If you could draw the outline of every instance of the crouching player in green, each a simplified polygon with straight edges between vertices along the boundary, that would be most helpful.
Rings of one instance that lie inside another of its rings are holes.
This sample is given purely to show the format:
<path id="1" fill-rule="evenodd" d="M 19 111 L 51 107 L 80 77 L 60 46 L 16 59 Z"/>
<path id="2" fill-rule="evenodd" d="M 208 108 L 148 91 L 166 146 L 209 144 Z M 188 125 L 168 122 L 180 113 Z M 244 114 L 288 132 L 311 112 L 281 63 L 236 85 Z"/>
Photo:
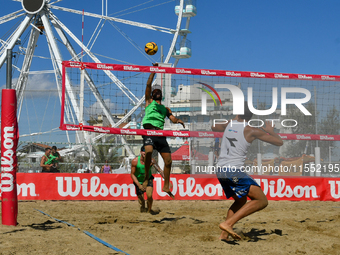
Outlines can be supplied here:
<path id="1" fill-rule="evenodd" d="M 139 204 L 140 204 L 140 212 L 147 212 L 152 214 L 156 213 L 152 209 L 153 199 L 152 195 L 153 191 L 153 181 L 154 177 L 152 176 L 151 171 L 152 165 L 159 172 L 164 180 L 164 174 L 161 168 L 159 167 L 154 159 L 151 160 L 151 164 L 148 173 L 149 178 L 146 189 L 142 186 L 145 179 L 145 149 L 142 145 L 140 155 L 132 160 L 131 165 L 131 177 L 135 186 Z M 145 191 L 147 196 L 147 209 L 145 206 L 145 202 L 144 195 Z"/>

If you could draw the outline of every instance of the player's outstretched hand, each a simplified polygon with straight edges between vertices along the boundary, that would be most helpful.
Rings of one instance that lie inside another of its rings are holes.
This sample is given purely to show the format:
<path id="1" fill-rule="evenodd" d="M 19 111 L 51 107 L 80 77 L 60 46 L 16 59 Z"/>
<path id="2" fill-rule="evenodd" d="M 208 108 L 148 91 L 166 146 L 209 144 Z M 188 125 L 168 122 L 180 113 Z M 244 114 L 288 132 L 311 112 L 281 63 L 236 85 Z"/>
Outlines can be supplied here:
<path id="1" fill-rule="evenodd" d="M 263 130 L 268 133 L 272 133 L 273 131 L 275 126 L 274 125 L 271 121 L 265 121 L 265 127 L 262 127 Z"/>
<path id="2" fill-rule="evenodd" d="M 180 124 L 184 127 L 182 128 L 185 128 L 185 125 L 183 121 L 182 120 L 178 120 L 177 124 L 178 123 Z"/>

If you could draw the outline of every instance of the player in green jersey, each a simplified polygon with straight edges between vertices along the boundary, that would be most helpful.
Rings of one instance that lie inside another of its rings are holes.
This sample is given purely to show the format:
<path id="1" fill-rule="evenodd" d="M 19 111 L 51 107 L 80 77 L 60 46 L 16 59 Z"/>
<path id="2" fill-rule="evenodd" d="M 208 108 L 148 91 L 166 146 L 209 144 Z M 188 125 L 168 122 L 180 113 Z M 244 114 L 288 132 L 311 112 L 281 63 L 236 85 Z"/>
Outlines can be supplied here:
<path id="1" fill-rule="evenodd" d="M 140 210 L 142 212 L 146 212 L 146 211 L 152 214 L 155 212 L 152 209 L 153 199 L 152 195 L 153 191 L 153 181 L 154 177 L 152 176 L 151 171 L 152 166 L 156 167 L 155 168 L 161 175 L 164 179 L 164 175 L 162 170 L 161 169 L 153 159 L 151 161 L 151 165 L 150 165 L 148 173 L 149 173 L 148 183 L 146 188 L 144 188 L 142 184 L 143 184 L 145 177 L 145 150 L 143 145 L 141 149 L 140 155 L 132 160 L 131 165 L 131 177 L 135 186 L 138 199 L 138 201 L 141 207 Z M 146 192 L 147 198 L 147 208 L 146 210 L 145 205 L 144 192 Z"/>
<path id="2" fill-rule="evenodd" d="M 144 129 L 159 130 L 163 130 L 164 126 L 165 118 L 168 117 L 171 122 L 181 124 L 185 128 L 183 121 L 173 116 L 171 110 L 167 107 L 161 104 L 162 98 L 162 93 L 161 89 L 157 88 L 152 89 L 152 82 L 156 73 L 151 73 L 148 79 L 146 88 L 145 93 L 145 115 L 143 119 L 143 125 Z M 145 147 L 145 167 L 146 169 L 150 168 L 153 149 L 156 149 L 161 155 L 164 161 L 164 180 L 163 191 L 167 193 L 170 197 L 174 198 L 174 197 L 170 190 L 170 174 L 172 162 L 171 157 L 171 151 L 165 136 L 143 136 L 143 143 Z M 143 183 L 143 187 L 146 188 L 148 183 L 149 175 L 146 171 L 145 178 Z M 154 66 L 158 66 L 158 64 L 154 64 Z"/>

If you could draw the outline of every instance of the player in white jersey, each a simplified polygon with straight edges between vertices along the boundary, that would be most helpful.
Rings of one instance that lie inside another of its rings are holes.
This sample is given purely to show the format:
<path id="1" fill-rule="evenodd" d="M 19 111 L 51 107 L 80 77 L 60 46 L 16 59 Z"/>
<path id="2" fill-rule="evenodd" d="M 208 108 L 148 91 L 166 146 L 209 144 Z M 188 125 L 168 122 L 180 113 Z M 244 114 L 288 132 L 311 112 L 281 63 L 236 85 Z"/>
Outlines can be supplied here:
<path id="1" fill-rule="evenodd" d="M 218 226 L 223 231 L 219 239 L 225 240 L 230 236 L 235 239 L 242 239 L 233 229 L 234 224 L 243 218 L 255 212 L 263 209 L 268 205 L 268 201 L 260 186 L 244 171 L 243 167 L 250 144 L 256 139 L 278 146 L 283 146 L 282 138 L 274 132 L 274 126 L 271 121 L 266 121 L 265 127 L 261 128 L 250 127 L 247 122 L 251 119 L 252 114 L 249 110 L 247 103 L 245 101 L 245 115 L 238 115 L 232 120 L 225 124 L 216 124 L 211 130 L 218 132 L 224 132 L 221 145 L 220 155 L 217 162 L 217 177 L 222 186 L 227 198 L 231 197 L 235 200 L 228 211 L 226 220 Z M 247 203 L 247 196 L 252 200 Z"/>

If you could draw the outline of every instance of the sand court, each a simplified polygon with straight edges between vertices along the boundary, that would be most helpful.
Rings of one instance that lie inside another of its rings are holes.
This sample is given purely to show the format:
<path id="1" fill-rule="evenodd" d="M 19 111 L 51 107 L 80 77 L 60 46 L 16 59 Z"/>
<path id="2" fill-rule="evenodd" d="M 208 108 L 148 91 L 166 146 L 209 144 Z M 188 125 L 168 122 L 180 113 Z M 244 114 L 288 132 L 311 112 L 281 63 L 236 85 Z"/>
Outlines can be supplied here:
<path id="1" fill-rule="evenodd" d="M 340 254 L 340 202 L 303 201 L 299 202 L 283 201 L 269 201 L 269 206 L 263 210 L 242 220 L 235 225 L 236 231 L 243 236 L 243 241 L 222 241 L 218 239 L 221 232 L 218 226 L 223 220 L 232 201 L 155 201 L 153 206 L 161 211 L 154 216 L 146 213 L 139 213 L 138 201 L 19 201 L 18 227 L 0 225 L 1 254 L 124 254 L 104 245 L 106 243 L 129 254 L 224 254 L 231 252 L 235 254 Z M 97 240 L 84 233 L 84 231 L 94 236 Z"/>

